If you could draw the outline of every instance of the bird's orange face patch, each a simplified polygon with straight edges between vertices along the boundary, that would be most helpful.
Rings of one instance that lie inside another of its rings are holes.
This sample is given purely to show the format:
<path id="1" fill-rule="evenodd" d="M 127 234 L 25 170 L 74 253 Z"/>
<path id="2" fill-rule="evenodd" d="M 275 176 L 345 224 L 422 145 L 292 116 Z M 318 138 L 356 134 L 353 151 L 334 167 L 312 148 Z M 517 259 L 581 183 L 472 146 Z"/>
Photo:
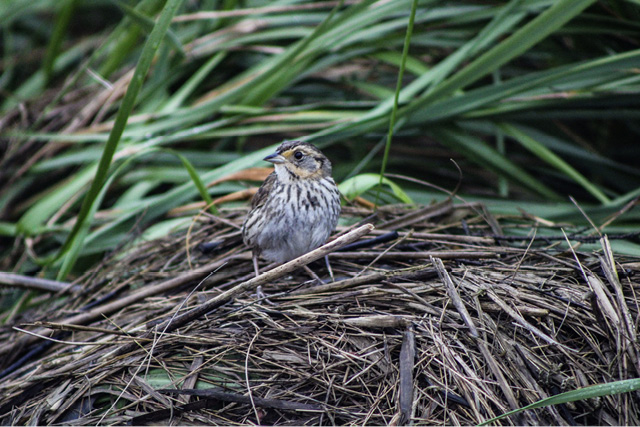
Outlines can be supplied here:
<path id="1" fill-rule="evenodd" d="M 315 152 L 303 148 L 305 147 L 298 147 L 286 151 L 281 154 L 286 160 L 286 161 L 283 165 L 298 177 L 302 179 L 311 179 L 320 178 L 322 175 L 322 166 L 321 162 L 317 160 L 317 156 Z"/>

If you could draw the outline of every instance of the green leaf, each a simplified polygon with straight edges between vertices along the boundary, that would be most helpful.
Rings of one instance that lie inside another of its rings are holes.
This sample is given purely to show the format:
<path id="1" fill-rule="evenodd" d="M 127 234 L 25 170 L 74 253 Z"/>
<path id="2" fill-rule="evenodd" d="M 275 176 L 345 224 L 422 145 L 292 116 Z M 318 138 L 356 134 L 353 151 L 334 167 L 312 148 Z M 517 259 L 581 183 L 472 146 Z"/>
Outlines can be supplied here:
<path id="1" fill-rule="evenodd" d="M 128 232 L 130 228 L 127 224 L 137 217 L 144 216 L 140 221 L 141 224 L 147 223 L 164 215 L 168 210 L 185 203 L 197 195 L 198 191 L 191 182 L 187 182 L 151 199 L 138 203 L 136 207 L 120 213 L 116 219 L 88 235 L 86 244 L 91 245 L 95 242 L 99 242 L 112 236 Z M 269 146 L 206 173 L 199 178 L 204 182 L 210 182 L 231 174 L 240 170 L 255 166 L 267 155 L 272 153 L 276 146 Z"/>
<path id="2" fill-rule="evenodd" d="M 60 182 L 52 189 L 47 191 L 48 194 L 41 196 L 37 200 L 21 217 L 17 225 L 20 232 L 30 236 L 37 232 L 50 218 L 56 212 L 66 203 L 72 198 L 84 187 L 88 184 L 95 173 L 96 169 L 95 165 L 84 168 L 79 172 L 65 180 Z"/>
<path id="3" fill-rule="evenodd" d="M 201 196 L 210 207 L 212 213 L 218 214 L 217 208 L 215 207 L 206 187 L 203 183 L 198 174 L 190 162 L 183 156 L 174 150 L 154 147 L 134 155 L 126 159 L 111 175 L 105 183 L 95 201 L 91 206 L 91 210 L 88 217 L 93 218 L 103 199 L 106 193 L 116 178 L 122 174 L 127 168 L 139 158 L 155 152 L 164 152 L 174 155 L 180 159 L 185 169 L 187 170 L 192 181 Z M 75 263 L 80 255 L 91 224 L 90 221 L 86 221 L 69 245 L 69 250 L 65 253 L 63 263 L 58 273 L 58 280 L 61 280 L 69 274 Z"/>
<path id="4" fill-rule="evenodd" d="M 403 104 L 430 86 L 436 86 L 463 63 L 510 30 L 525 16 L 525 12 L 513 13 L 522 4 L 524 0 L 513 0 L 498 11 L 493 19 L 474 37 L 453 53 L 430 69 L 425 70 L 419 77 L 402 89 L 399 98 Z M 393 98 L 390 98 L 373 109 L 361 118 L 365 120 L 385 114 L 393 107 Z"/>
<path id="5" fill-rule="evenodd" d="M 211 57 L 197 72 L 192 75 L 186 83 L 182 85 L 170 99 L 165 104 L 161 111 L 163 113 L 169 113 L 176 110 L 178 107 L 182 106 L 187 97 L 191 95 L 199 84 L 201 84 L 211 71 L 217 67 L 227 55 L 227 51 L 222 51 Z"/>
<path id="6" fill-rule="evenodd" d="M 58 271 L 56 279 L 61 281 L 65 279 L 70 272 L 81 253 L 83 248 L 84 240 L 89 230 L 91 223 L 90 221 L 84 221 L 75 234 L 72 234 L 71 240 L 67 239 L 68 245 L 68 250 L 64 252 L 62 265 Z M 105 183 L 92 204 L 87 218 L 93 218 L 101 203 L 107 191 L 117 174 L 113 174 Z"/>
<path id="7" fill-rule="evenodd" d="M 401 89 L 411 38 L 413 31 L 415 17 L 417 6 L 417 0 L 413 0 L 412 4 L 403 47 L 402 58 L 396 84 L 396 87 L 393 100 L 393 106 L 391 112 L 385 147 L 379 177 L 378 191 L 374 202 L 377 207 L 379 198 L 385 172 L 388 161 L 392 140 L 396 124 L 399 97 Z"/>
<path id="8" fill-rule="evenodd" d="M 571 19 L 594 2 L 596 0 L 559 0 L 551 7 L 514 33 L 508 38 L 494 47 L 451 77 L 435 87 L 409 107 L 409 112 L 431 103 L 437 99 L 441 99 L 479 80 L 509 61 L 525 52 L 534 45 L 565 24 Z"/>
<path id="9" fill-rule="evenodd" d="M 54 68 L 54 64 L 58 55 L 69 23 L 78 4 L 78 0 L 65 0 L 61 2 L 59 13 L 50 39 L 43 63 L 44 76 L 45 80 L 45 86 L 49 83 L 52 77 Z"/>
<path id="10" fill-rule="evenodd" d="M 14 237 L 17 235 L 18 229 L 17 225 L 15 224 L 3 221 L 0 221 L 0 235 L 10 237 Z"/>
<path id="11" fill-rule="evenodd" d="M 380 175 L 371 173 L 357 175 L 343 182 L 338 186 L 341 193 L 348 199 L 353 199 L 378 186 L 381 180 Z M 385 177 L 382 177 L 382 183 L 390 187 L 394 196 L 403 203 L 409 204 L 413 204 L 412 200 L 399 186 L 389 179 Z"/>
<path id="12" fill-rule="evenodd" d="M 497 417 L 491 419 L 479 424 L 481 426 L 488 425 L 506 417 L 529 409 L 533 409 L 582 400 L 592 399 L 598 397 L 607 396 L 611 396 L 622 393 L 635 391 L 640 389 L 640 379 L 630 379 L 603 384 L 595 385 L 582 388 L 559 394 L 533 403 L 522 408 L 511 411 Z"/>
<path id="13" fill-rule="evenodd" d="M 139 11 L 120 0 L 111 0 L 127 14 L 131 20 L 139 25 L 147 34 L 153 30 L 155 23 L 152 19 L 148 17 Z M 170 43 L 181 56 L 185 55 L 182 45 L 175 34 L 169 29 L 167 29 L 166 36 Z"/>
<path id="14" fill-rule="evenodd" d="M 173 17 L 183 0 L 168 0 L 142 51 L 131 81 L 118 112 L 98 166 L 97 172 L 85 197 L 79 214 L 72 230 L 65 243 L 57 256 L 61 256 L 73 246 L 81 244 L 76 237 L 91 219 L 91 213 L 95 211 L 94 204 L 98 198 L 105 183 L 109 168 L 113 157 L 144 80 L 153 59 L 154 55 L 166 33 Z M 64 275 L 58 279 L 64 279 Z"/>
<path id="15" fill-rule="evenodd" d="M 560 196 L 537 179 L 520 167 L 501 154 L 495 149 L 487 144 L 481 139 L 455 130 L 442 128 L 444 129 L 435 129 L 432 131 L 434 135 L 440 142 L 461 153 L 481 165 L 507 177 L 532 190 L 544 197 L 553 200 L 563 200 Z"/>
<path id="16" fill-rule="evenodd" d="M 193 220 L 193 218 L 174 218 L 156 223 L 146 229 L 137 241 L 133 243 L 134 247 L 138 242 L 148 241 L 164 237 L 176 231 L 186 229 Z"/>
<path id="17" fill-rule="evenodd" d="M 214 215 L 218 215 L 219 213 L 216 207 L 213 203 L 213 201 L 207 190 L 206 186 L 204 185 L 195 169 L 188 159 L 176 151 L 169 149 L 163 149 L 160 151 L 164 151 L 172 154 L 178 157 L 182 161 L 183 165 L 188 172 L 191 179 L 198 190 L 200 195 L 207 204 L 209 208 Z"/>
<path id="18" fill-rule="evenodd" d="M 608 204 L 612 201 L 606 195 L 586 178 L 557 155 L 521 130 L 514 126 L 504 123 L 498 125 L 503 132 L 517 141 L 524 147 L 538 157 L 538 158 L 554 167 L 571 179 L 578 183 L 603 204 Z"/>

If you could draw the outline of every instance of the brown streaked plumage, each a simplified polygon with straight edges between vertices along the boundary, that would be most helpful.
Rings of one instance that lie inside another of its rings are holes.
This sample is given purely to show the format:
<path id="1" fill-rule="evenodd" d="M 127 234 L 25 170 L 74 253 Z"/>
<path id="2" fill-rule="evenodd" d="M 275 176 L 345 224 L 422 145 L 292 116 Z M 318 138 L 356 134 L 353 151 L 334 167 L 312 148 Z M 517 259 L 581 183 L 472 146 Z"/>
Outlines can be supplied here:
<path id="1" fill-rule="evenodd" d="M 340 212 L 340 196 L 336 185 L 331 176 L 331 163 L 316 147 L 308 143 L 297 141 L 287 141 L 280 145 L 274 154 L 267 156 L 264 160 L 275 164 L 275 170 L 266 179 L 252 200 L 251 207 L 242 227 L 243 241 L 252 248 L 255 268 L 258 275 L 257 257 L 260 256 L 268 261 L 282 263 L 290 260 L 318 247 L 324 243 L 335 228 Z"/>

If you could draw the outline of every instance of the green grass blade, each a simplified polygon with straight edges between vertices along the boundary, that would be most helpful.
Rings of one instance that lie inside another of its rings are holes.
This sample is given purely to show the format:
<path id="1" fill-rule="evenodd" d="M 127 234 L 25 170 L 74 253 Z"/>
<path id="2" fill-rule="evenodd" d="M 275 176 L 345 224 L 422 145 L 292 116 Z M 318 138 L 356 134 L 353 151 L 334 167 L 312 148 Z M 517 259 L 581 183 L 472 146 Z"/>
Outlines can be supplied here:
<path id="1" fill-rule="evenodd" d="M 1 106 L 0 111 L 5 112 L 17 106 L 22 100 L 36 98 L 40 96 L 45 86 L 45 77 L 43 69 L 40 69 L 28 77 L 18 88 L 13 91 L 13 96 L 4 99 L 0 97 Z M 81 60 L 90 51 L 91 47 L 90 41 L 84 41 L 76 44 L 66 51 L 59 54 L 53 65 L 54 67 L 54 73 L 64 69 L 73 63 Z"/>
<path id="2" fill-rule="evenodd" d="M 98 166 L 97 172 L 85 197 L 76 222 L 70 234 L 59 252 L 59 257 L 70 249 L 71 245 L 77 245 L 82 244 L 76 240 L 76 236 L 85 225 L 86 221 L 91 221 L 90 212 L 105 182 L 111 162 L 138 95 L 143 84 L 144 78 L 148 71 L 154 56 L 171 23 L 173 17 L 183 0 L 168 0 L 156 24 L 150 34 L 144 46 L 130 84 L 125 94 L 124 98 L 116 116 L 115 122 L 111 131 Z"/>
<path id="3" fill-rule="evenodd" d="M 133 208 L 125 212 L 121 212 L 113 221 L 88 235 L 86 241 L 87 246 L 111 237 L 115 233 L 119 234 L 126 233 L 134 219 L 144 214 L 144 218 L 140 223 L 148 223 L 166 214 L 168 210 L 185 203 L 197 195 L 198 191 L 191 182 L 187 182 L 149 200 L 138 204 Z M 265 156 L 272 153 L 276 146 L 274 145 L 254 152 L 203 174 L 200 178 L 203 182 L 210 182 L 246 168 L 252 167 L 260 163 Z"/>
<path id="4" fill-rule="evenodd" d="M 625 76 L 632 73 L 633 68 L 640 66 L 640 49 L 615 55 L 603 57 L 566 66 L 562 66 L 513 78 L 498 85 L 485 86 L 471 90 L 454 97 L 439 99 L 416 110 L 413 104 L 409 107 L 413 113 L 409 119 L 409 124 L 428 122 L 436 122 L 449 119 L 476 111 L 487 105 L 516 96 L 538 96 L 546 94 L 553 94 L 560 90 L 568 90 L 589 89 L 594 82 L 594 78 L 609 79 L 611 75 Z M 518 109 L 520 102 L 512 101 L 503 105 L 505 112 Z M 527 103 L 528 109 L 532 106 Z"/>
<path id="5" fill-rule="evenodd" d="M 206 188 L 192 164 L 187 158 L 174 150 L 162 148 L 152 148 L 129 157 L 120 165 L 116 169 L 106 181 L 99 193 L 97 198 L 91 206 L 91 210 L 88 217 L 93 217 L 97 211 L 106 193 L 113 183 L 115 179 L 121 175 L 132 164 L 139 158 L 153 153 L 162 152 L 176 156 L 182 163 L 184 167 L 187 171 L 195 187 L 207 204 L 211 206 L 212 213 L 216 214 L 218 213 Z M 58 280 L 61 280 L 69 274 L 82 250 L 85 239 L 89 231 L 90 225 L 90 221 L 85 221 L 83 226 L 76 234 L 73 241 L 70 245 L 70 249 L 65 253 L 63 263 L 58 273 Z"/>
<path id="6" fill-rule="evenodd" d="M 436 100 L 450 95 L 457 90 L 465 87 L 475 82 L 526 51 L 547 36 L 561 27 L 587 7 L 596 1 L 594 0 L 558 0 L 554 5 L 517 31 L 508 38 L 481 56 L 459 72 L 435 87 L 409 108 L 409 112 L 413 111 Z"/>
<path id="7" fill-rule="evenodd" d="M 513 13 L 522 4 L 523 0 L 512 0 L 500 10 L 487 26 L 486 26 L 472 39 L 460 48 L 437 64 L 431 69 L 425 70 L 423 74 L 404 88 L 400 96 L 401 102 L 406 102 L 428 87 L 433 86 L 439 83 L 451 73 L 462 63 L 478 53 L 482 49 L 503 35 L 524 18 L 525 13 Z M 388 101 L 381 103 L 375 108 L 370 111 L 363 119 L 374 117 L 384 114 L 392 107 L 392 101 L 390 98 Z"/>
<path id="8" fill-rule="evenodd" d="M 56 23 L 54 27 L 43 63 L 44 76 L 45 80 L 45 87 L 49 83 L 53 75 L 54 65 L 55 61 L 58 56 L 69 23 L 78 4 L 78 0 L 67 0 L 62 2 Z"/>
<path id="9" fill-rule="evenodd" d="M 545 198 L 552 200 L 563 200 L 559 195 L 536 179 L 523 169 L 518 166 L 502 155 L 495 149 L 487 144 L 479 138 L 449 129 L 439 128 L 431 131 L 439 141 L 455 150 L 464 154 L 473 161 L 487 168 L 495 171 L 534 191 Z"/>
<path id="10" fill-rule="evenodd" d="M 146 16 L 138 10 L 132 7 L 120 0 L 112 0 L 131 20 L 139 25 L 147 34 L 153 30 L 155 23 L 152 19 Z M 184 56 L 185 54 L 182 45 L 174 32 L 167 28 L 166 36 L 171 45 L 180 56 Z"/>
<path id="11" fill-rule="evenodd" d="M 79 228 L 74 227 L 75 233 L 71 235 L 71 239 L 67 239 L 69 248 L 63 255 L 62 264 L 57 273 L 56 280 L 64 280 L 71 271 L 81 253 L 82 253 L 85 238 L 89 231 L 91 223 L 90 221 L 84 221 Z M 94 201 L 90 206 L 90 210 L 87 215 L 87 218 L 93 218 L 99 207 L 106 193 L 117 174 L 115 172 L 104 184 L 100 190 Z"/>
<path id="12" fill-rule="evenodd" d="M 18 229 L 17 224 L 9 223 L 11 222 L 0 221 L 0 235 L 3 236 L 10 237 L 14 237 L 18 234 Z"/>
<path id="13" fill-rule="evenodd" d="M 301 59 L 303 51 L 316 39 L 325 32 L 330 23 L 342 5 L 343 1 L 341 0 L 320 24 L 314 28 L 313 32 L 294 45 L 289 51 L 282 55 L 276 63 L 287 63 L 287 66 L 282 68 L 276 72 L 265 73 L 266 77 L 257 84 L 243 99 L 242 104 L 247 105 L 261 105 L 281 89 L 286 84 L 290 83 L 293 76 L 300 74 L 297 70 L 310 59 Z M 269 68 L 273 69 L 273 65 Z"/>
<path id="14" fill-rule="evenodd" d="M 417 0 L 413 0 L 412 4 L 403 47 L 402 58 L 398 75 L 391 114 L 387 136 L 380 173 L 380 178 L 378 186 L 378 192 L 376 196 L 374 204 L 377 206 L 385 172 L 388 161 L 394 130 L 395 129 L 398 106 L 399 95 L 402 87 L 402 83 L 412 35 L 417 7 Z"/>
<path id="15" fill-rule="evenodd" d="M 385 185 L 388 185 L 391 189 L 393 196 L 399 201 L 406 204 L 413 204 L 411 197 L 398 185 L 396 183 L 385 177 L 380 178 L 379 174 L 367 173 L 363 174 L 357 175 L 344 181 L 338 186 L 340 191 L 347 199 L 351 200 L 374 188 L 379 187 L 380 181 Z"/>
<path id="16" fill-rule="evenodd" d="M 481 423 L 480 426 L 488 425 L 506 417 L 529 409 L 534 409 L 554 405 L 583 400 L 591 399 L 604 396 L 611 396 L 622 393 L 635 391 L 640 389 L 640 379 L 630 379 L 603 384 L 595 385 L 582 388 L 559 394 L 533 403 L 522 408 L 511 411 L 504 414 Z"/>
<path id="17" fill-rule="evenodd" d="M 103 53 L 107 56 L 105 60 L 98 69 L 98 74 L 107 78 L 122 65 L 138 46 L 138 42 L 141 32 L 141 28 L 137 25 L 131 25 L 131 18 L 124 18 L 110 35 L 108 40 L 96 54 Z M 140 0 L 134 8 L 137 12 L 151 16 L 157 12 L 165 2 L 161 0 Z"/>
<path id="18" fill-rule="evenodd" d="M 160 150 L 172 154 L 178 157 L 181 161 L 183 165 L 188 172 L 190 177 L 198 191 L 200 195 L 210 208 L 209 208 L 214 215 L 218 215 L 219 213 L 216 207 L 213 203 L 213 201 L 206 188 L 195 169 L 189 160 L 184 156 L 174 150 L 168 149 Z"/>
<path id="19" fill-rule="evenodd" d="M 182 106 L 185 101 L 194 91 L 198 85 L 202 83 L 212 70 L 216 68 L 224 59 L 227 55 L 227 51 L 222 51 L 213 56 L 195 73 L 189 79 L 186 83 L 181 86 L 179 90 L 168 100 L 162 109 L 160 113 L 169 113 Z"/>
<path id="20" fill-rule="evenodd" d="M 603 204 L 609 204 L 611 201 L 599 188 L 592 184 L 589 180 L 558 156 L 550 150 L 530 136 L 516 127 L 505 123 L 497 125 L 504 133 L 517 141 L 524 147 L 540 159 L 557 169 L 562 173 L 583 187 L 593 196 Z"/>
<path id="21" fill-rule="evenodd" d="M 53 189 L 47 190 L 47 194 L 40 196 L 37 200 L 21 217 L 17 225 L 20 232 L 28 236 L 32 236 L 48 221 L 50 217 L 62 207 L 65 203 L 76 195 L 81 189 L 87 185 L 95 174 L 96 169 L 95 165 L 86 167 L 79 172 L 56 185 Z"/>

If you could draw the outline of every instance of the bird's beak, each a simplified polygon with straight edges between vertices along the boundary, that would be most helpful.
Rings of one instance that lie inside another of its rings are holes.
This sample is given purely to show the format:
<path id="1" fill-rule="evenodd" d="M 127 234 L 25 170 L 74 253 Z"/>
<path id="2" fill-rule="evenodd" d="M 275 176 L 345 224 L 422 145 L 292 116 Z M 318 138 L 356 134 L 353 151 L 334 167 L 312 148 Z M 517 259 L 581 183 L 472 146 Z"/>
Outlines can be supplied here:
<path id="1" fill-rule="evenodd" d="M 275 164 L 280 164 L 285 162 L 286 161 L 285 157 L 280 154 L 276 153 L 273 153 L 264 158 L 263 160 Z"/>

